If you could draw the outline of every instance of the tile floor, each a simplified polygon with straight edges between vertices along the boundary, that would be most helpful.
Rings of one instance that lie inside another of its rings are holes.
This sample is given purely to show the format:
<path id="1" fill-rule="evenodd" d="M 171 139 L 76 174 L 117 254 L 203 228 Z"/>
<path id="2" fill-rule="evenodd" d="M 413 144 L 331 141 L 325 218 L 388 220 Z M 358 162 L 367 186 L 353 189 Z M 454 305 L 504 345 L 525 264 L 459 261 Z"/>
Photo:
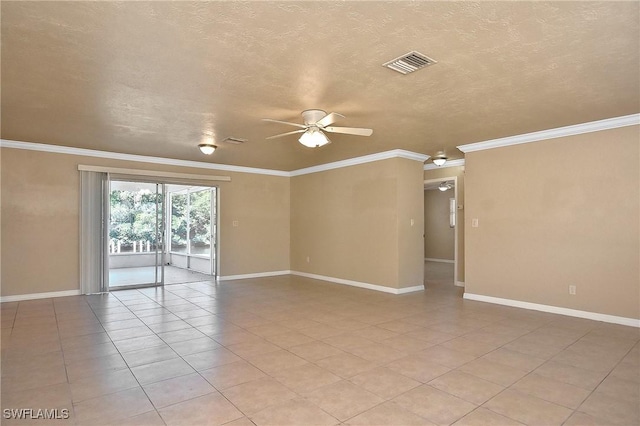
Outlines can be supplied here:
<path id="1" fill-rule="evenodd" d="M 69 409 L 71 419 L 32 422 L 87 425 L 354 425 L 563 425 L 637 425 L 640 421 L 640 335 L 638 329 L 463 300 L 460 288 L 428 282 L 427 291 L 397 296 L 291 276 L 218 283 L 205 282 L 188 283 L 157 289 L 124 290 L 101 296 L 82 296 L 2 304 L 1 408 Z M 27 423 L 3 419 L 3 424 Z"/>

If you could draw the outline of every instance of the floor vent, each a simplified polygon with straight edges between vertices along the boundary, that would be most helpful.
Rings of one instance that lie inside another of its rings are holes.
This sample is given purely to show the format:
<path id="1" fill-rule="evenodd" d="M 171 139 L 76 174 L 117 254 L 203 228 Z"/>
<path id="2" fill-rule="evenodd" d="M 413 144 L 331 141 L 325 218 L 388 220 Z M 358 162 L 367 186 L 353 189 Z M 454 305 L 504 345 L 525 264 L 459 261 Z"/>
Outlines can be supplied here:
<path id="1" fill-rule="evenodd" d="M 384 66 L 405 75 L 413 72 L 430 65 L 436 64 L 436 61 L 416 51 L 412 51 L 382 65 Z"/>

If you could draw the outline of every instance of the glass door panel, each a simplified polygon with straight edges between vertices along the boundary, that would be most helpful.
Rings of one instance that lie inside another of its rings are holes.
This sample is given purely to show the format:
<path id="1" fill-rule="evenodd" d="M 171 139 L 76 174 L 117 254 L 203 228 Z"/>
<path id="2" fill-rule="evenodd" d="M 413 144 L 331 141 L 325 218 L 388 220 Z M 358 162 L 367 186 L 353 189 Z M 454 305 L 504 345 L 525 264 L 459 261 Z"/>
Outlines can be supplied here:
<path id="1" fill-rule="evenodd" d="M 211 256 L 211 189 L 207 189 L 189 193 L 190 200 L 189 201 L 189 254 L 194 255 L 207 256 Z"/>
<path id="2" fill-rule="evenodd" d="M 164 196 L 163 185 L 155 183 L 112 180 L 109 196 L 110 207 L 108 240 L 109 266 L 109 288 L 115 288 L 163 284 L 163 226 Z"/>
<path id="3" fill-rule="evenodd" d="M 168 186 L 168 209 L 170 213 L 167 219 L 170 225 L 167 230 L 170 240 L 170 246 L 167 252 L 167 265 L 207 275 L 215 275 L 217 216 L 217 187 L 190 186 L 176 184 Z M 172 278 L 177 273 L 174 269 L 170 269 Z"/>
<path id="4" fill-rule="evenodd" d="M 188 208 L 187 204 L 188 200 L 188 194 L 183 194 L 173 193 L 171 196 L 171 242 L 170 252 L 187 254 L 188 246 L 188 238 L 187 217 L 186 213 Z"/>

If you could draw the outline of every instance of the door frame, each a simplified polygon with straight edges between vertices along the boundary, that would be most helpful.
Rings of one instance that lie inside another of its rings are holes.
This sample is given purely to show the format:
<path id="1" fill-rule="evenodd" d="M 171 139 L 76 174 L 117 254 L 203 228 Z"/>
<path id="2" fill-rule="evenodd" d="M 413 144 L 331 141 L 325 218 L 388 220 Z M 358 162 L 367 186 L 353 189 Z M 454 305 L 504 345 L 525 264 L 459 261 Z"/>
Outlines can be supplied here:
<path id="1" fill-rule="evenodd" d="M 459 257 L 458 248 L 458 237 L 459 221 L 458 212 L 459 208 L 458 199 L 458 176 L 450 176 L 448 177 L 444 177 L 429 179 L 423 181 L 423 191 L 425 191 L 424 187 L 428 184 L 439 183 L 441 182 L 452 181 L 454 182 L 454 197 L 456 206 L 455 213 L 454 242 L 454 276 L 453 283 L 455 286 L 459 286 L 458 281 L 458 261 Z M 423 234 L 426 238 L 424 227 L 423 228 Z M 423 204 L 424 202 L 424 195 L 423 197 Z M 423 244 L 424 247 L 424 241 Z"/>
<path id="2" fill-rule="evenodd" d="M 105 254 L 105 266 L 104 280 L 106 280 L 106 290 L 111 291 L 140 288 L 157 287 L 164 287 L 165 271 L 166 235 L 165 231 L 166 227 L 167 195 L 165 182 L 151 178 L 148 181 L 143 178 L 139 180 L 132 180 L 126 177 L 113 177 L 108 174 L 107 179 L 107 189 L 104 200 L 107 219 L 104 223 L 103 230 L 105 237 L 103 245 L 103 249 Z M 111 285 L 109 272 L 111 269 L 109 263 L 109 239 L 111 208 L 110 196 L 112 191 L 111 186 L 112 181 L 132 183 L 137 183 L 152 184 L 156 185 L 156 198 L 155 207 L 156 211 L 155 218 L 155 234 L 156 238 L 155 245 L 155 254 L 154 274 L 155 282 L 114 286 Z M 158 212 L 158 200 L 161 199 L 162 211 Z M 158 269 L 160 266 L 160 279 L 158 282 Z M 158 245 L 158 238 L 160 242 Z"/>
<path id="3" fill-rule="evenodd" d="M 220 221 L 219 207 L 220 195 L 220 185 L 210 185 L 177 183 L 172 185 L 186 186 L 185 190 L 175 191 L 174 193 L 166 192 L 167 207 L 165 213 L 165 233 L 168 237 L 165 241 L 165 251 L 167 255 L 171 256 L 171 241 L 172 235 L 171 220 L 172 194 L 184 192 L 188 198 L 191 192 L 187 187 L 195 187 L 206 188 L 206 190 L 213 191 L 215 197 L 210 196 L 210 229 L 211 247 L 209 256 L 210 264 L 209 273 L 205 274 L 213 276 L 215 281 L 217 280 L 219 268 L 219 243 Z M 203 273 L 190 267 L 192 254 L 185 254 L 187 267 L 185 269 Z M 213 231 L 214 219 L 215 221 L 215 234 Z M 187 251 L 190 251 L 188 238 Z M 187 217 L 187 224 L 189 223 Z"/>

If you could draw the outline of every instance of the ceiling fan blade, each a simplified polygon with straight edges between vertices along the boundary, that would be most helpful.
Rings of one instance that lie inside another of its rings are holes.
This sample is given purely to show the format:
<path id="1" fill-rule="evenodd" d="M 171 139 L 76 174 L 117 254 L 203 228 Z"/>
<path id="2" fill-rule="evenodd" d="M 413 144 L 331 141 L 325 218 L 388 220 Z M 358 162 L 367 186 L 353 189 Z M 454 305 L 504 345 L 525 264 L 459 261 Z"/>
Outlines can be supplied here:
<path id="1" fill-rule="evenodd" d="M 368 136 L 372 135 L 373 131 L 372 129 L 362 128 L 340 127 L 335 127 L 329 126 L 331 127 L 324 127 L 323 130 L 334 133 L 348 134 L 353 135 L 364 136 Z"/>
<path id="2" fill-rule="evenodd" d="M 271 119 L 263 118 L 262 121 L 272 122 L 277 123 L 284 124 L 292 126 L 299 127 L 305 129 L 308 127 L 306 126 L 301 124 L 283 121 Z"/>
<path id="3" fill-rule="evenodd" d="M 281 137 L 293 134 L 302 133 L 303 133 L 307 130 L 305 129 L 300 129 L 302 130 L 298 130 L 285 133 L 272 136 L 264 138 L 267 139 L 267 140 Z"/>
<path id="4" fill-rule="evenodd" d="M 328 114 L 324 117 L 316 122 L 316 126 L 322 127 L 327 126 L 333 123 L 339 118 L 345 118 L 343 115 L 336 113 L 333 112 Z"/>

